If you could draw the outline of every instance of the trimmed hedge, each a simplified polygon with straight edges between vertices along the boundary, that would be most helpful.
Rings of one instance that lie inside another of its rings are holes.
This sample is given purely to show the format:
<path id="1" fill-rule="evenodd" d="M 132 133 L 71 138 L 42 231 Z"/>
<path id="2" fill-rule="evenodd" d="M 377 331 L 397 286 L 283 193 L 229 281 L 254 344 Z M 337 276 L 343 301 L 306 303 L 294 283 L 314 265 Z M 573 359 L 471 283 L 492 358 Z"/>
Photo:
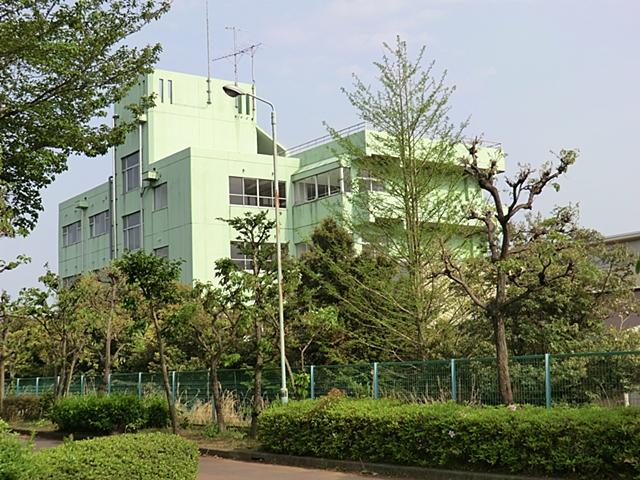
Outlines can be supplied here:
<path id="1" fill-rule="evenodd" d="M 145 428 L 161 428 L 166 426 L 169 421 L 168 408 L 165 401 L 158 397 L 139 399 L 135 396 L 127 395 L 119 395 L 99 396 L 92 395 L 88 396 L 77 396 L 60 399 L 51 408 L 49 415 L 50 420 L 56 424 L 59 430 L 70 433 L 105 434 L 116 432 L 130 432 Z"/>
<path id="2" fill-rule="evenodd" d="M 29 395 L 9 395 L 3 401 L 3 407 L 0 416 L 4 419 L 11 421 L 18 420 L 37 420 L 43 418 L 46 414 L 51 405 L 51 397 L 45 395 L 41 396 Z"/>
<path id="3" fill-rule="evenodd" d="M 623 478 L 640 478 L 640 408 L 605 409 L 596 407 L 547 409 L 539 407 L 519 407 L 515 412 L 505 407 L 468 407 L 451 404 L 410 405 L 388 400 L 358 400 L 326 397 L 315 401 L 290 402 L 287 406 L 276 405 L 264 411 L 260 417 L 259 435 L 265 449 L 275 453 L 431 467 L 494 470 L 516 473 L 578 476 L 582 479 Z"/>
<path id="4" fill-rule="evenodd" d="M 60 447 L 40 450 L 33 455 L 33 465 L 35 473 L 31 478 L 53 480 L 94 480 L 121 479 L 158 480 L 196 480 L 199 452 L 196 444 L 179 436 L 161 433 L 148 434 L 127 434 L 66 443 Z"/>
<path id="5" fill-rule="evenodd" d="M 31 449 L 30 444 L 20 439 L 16 434 L 10 432 L 7 424 L 0 419 L 0 480 L 20 480 L 29 478 L 30 469 L 29 462 L 31 455 Z"/>

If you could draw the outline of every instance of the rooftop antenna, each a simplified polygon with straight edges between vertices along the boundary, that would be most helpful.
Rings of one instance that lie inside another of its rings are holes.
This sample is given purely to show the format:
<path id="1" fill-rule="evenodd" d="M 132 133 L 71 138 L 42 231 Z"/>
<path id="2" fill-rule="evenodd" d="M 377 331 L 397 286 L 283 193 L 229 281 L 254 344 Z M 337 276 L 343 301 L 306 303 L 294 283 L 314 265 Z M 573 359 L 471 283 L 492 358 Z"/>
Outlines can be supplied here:
<path id="1" fill-rule="evenodd" d="M 234 46 L 232 55 L 234 59 L 234 82 L 237 87 L 238 84 L 238 56 L 239 54 L 237 46 L 237 32 L 239 29 L 235 26 L 227 26 L 224 30 L 232 30 L 233 34 Z"/>
<path id="2" fill-rule="evenodd" d="M 234 52 L 229 54 L 214 58 L 211 62 L 215 62 L 233 57 L 234 61 L 235 83 L 237 86 L 238 78 L 237 68 L 238 64 L 238 58 L 245 54 L 249 53 L 251 58 L 251 71 L 252 89 L 252 93 L 254 96 L 256 92 L 255 81 L 255 74 L 254 61 L 255 53 L 262 43 L 257 43 L 241 49 L 234 49 Z M 255 119 L 256 101 L 252 96 L 252 118 Z M 235 27 L 225 27 L 228 29 L 235 29 Z M 235 40 L 234 45 L 235 47 Z"/>
<path id="3" fill-rule="evenodd" d="M 206 28 L 206 37 L 207 71 L 207 104 L 211 105 L 211 67 L 210 44 L 209 21 L 209 7 L 208 9 L 209 0 L 205 0 L 205 6 Z"/>

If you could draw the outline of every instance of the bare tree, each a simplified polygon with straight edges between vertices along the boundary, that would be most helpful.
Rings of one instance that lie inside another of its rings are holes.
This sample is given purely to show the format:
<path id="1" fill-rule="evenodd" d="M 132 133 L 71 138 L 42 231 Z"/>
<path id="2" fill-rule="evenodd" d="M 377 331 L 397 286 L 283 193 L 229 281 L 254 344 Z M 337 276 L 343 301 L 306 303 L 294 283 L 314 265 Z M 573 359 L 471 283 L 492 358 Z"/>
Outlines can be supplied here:
<path id="1" fill-rule="evenodd" d="M 574 267 L 573 260 L 566 261 L 559 269 L 553 255 L 546 256 L 537 273 L 538 281 L 520 285 L 517 278 L 524 273 L 521 260 L 538 245 L 537 241 L 572 224 L 573 218 L 566 209 L 557 210 L 554 221 L 526 235 L 514 220 L 518 214 L 532 210 L 535 199 L 551 184 L 556 190 L 560 187 L 555 181 L 575 162 L 578 153 L 574 150 L 562 150 L 558 156 L 559 163 L 555 166 L 550 163 L 545 164 L 537 171 L 528 166 L 521 166 L 515 177 L 505 179 L 507 189 L 502 192 L 498 184 L 498 177 L 501 172 L 499 158 L 481 161 L 478 154 L 481 142 L 477 137 L 468 147 L 469 155 L 462 160 L 466 174 L 470 176 L 489 197 L 488 203 L 477 201 L 468 205 L 467 218 L 480 225 L 488 250 L 487 256 L 475 264 L 475 269 L 469 269 L 475 262 L 466 262 L 450 251 L 444 243 L 441 247 L 445 275 L 461 288 L 476 306 L 484 312 L 492 323 L 497 360 L 497 370 L 500 395 L 504 403 L 513 404 L 513 394 L 509 370 L 506 328 L 507 308 L 538 290 L 572 274 Z M 550 241 L 545 244 L 548 249 L 563 248 L 564 244 Z"/>

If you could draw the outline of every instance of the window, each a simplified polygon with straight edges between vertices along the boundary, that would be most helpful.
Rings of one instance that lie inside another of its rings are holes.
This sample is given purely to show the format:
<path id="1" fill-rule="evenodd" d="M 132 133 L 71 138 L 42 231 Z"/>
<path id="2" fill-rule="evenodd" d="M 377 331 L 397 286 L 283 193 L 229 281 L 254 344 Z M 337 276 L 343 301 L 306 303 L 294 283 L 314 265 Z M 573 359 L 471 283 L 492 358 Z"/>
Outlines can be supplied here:
<path id="1" fill-rule="evenodd" d="M 275 203 L 274 183 L 272 180 L 251 178 L 235 177 L 229 177 L 229 201 L 231 205 L 259 206 L 264 207 L 273 207 Z M 286 182 L 280 180 L 279 185 L 280 207 L 286 207 Z"/>
<path id="2" fill-rule="evenodd" d="M 168 204 L 168 199 L 167 182 L 161 184 L 154 188 L 154 210 L 158 210 L 162 209 L 167 208 Z"/>
<path id="3" fill-rule="evenodd" d="M 169 103 L 172 104 L 173 102 L 173 84 L 172 80 L 167 80 L 167 94 Z"/>
<path id="4" fill-rule="evenodd" d="M 253 263 L 252 259 L 243 253 L 241 249 L 241 242 L 231 242 L 230 247 L 230 257 L 234 264 L 241 270 L 253 270 Z"/>
<path id="5" fill-rule="evenodd" d="M 159 96 L 160 102 L 164 102 L 164 81 L 163 79 L 159 79 Z"/>
<path id="6" fill-rule="evenodd" d="M 167 259 L 169 258 L 169 247 L 167 246 L 162 246 L 164 247 L 155 248 L 154 250 L 154 254 L 159 257 Z"/>
<path id="7" fill-rule="evenodd" d="M 370 172 L 366 170 L 362 170 L 360 173 L 360 178 L 362 187 L 366 190 L 371 191 L 384 191 L 384 188 L 381 182 L 371 176 Z"/>
<path id="8" fill-rule="evenodd" d="M 108 210 L 89 217 L 89 222 L 90 238 L 97 237 L 108 233 L 109 229 L 109 212 Z"/>
<path id="9" fill-rule="evenodd" d="M 80 243 L 82 239 L 81 230 L 81 221 L 77 221 L 62 228 L 63 237 L 63 248 L 74 244 Z"/>
<path id="10" fill-rule="evenodd" d="M 140 184 L 139 159 L 139 152 L 135 152 L 132 154 L 122 158 L 123 180 L 123 193 L 126 193 L 135 189 L 139 188 Z"/>
<path id="11" fill-rule="evenodd" d="M 141 219 L 140 212 L 136 212 L 129 215 L 123 216 L 124 249 L 128 250 L 138 250 L 141 246 Z"/>
<path id="12" fill-rule="evenodd" d="M 350 179 L 349 168 L 343 167 L 303 179 L 295 183 L 296 204 L 303 203 L 338 194 L 344 191 L 350 191 Z"/>
<path id="13" fill-rule="evenodd" d="M 253 270 L 253 261 L 250 256 L 244 254 L 241 249 L 242 242 L 230 242 L 230 258 L 237 267 L 241 270 Z M 272 262 L 276 262 L 276 252 L 274 243 L 266 243 L 265 245 L 272 249 L 272 254 L 267 261 Z M 281 243 L 281 254 L 284 256 L 288 255 L 288 243 Z"/>

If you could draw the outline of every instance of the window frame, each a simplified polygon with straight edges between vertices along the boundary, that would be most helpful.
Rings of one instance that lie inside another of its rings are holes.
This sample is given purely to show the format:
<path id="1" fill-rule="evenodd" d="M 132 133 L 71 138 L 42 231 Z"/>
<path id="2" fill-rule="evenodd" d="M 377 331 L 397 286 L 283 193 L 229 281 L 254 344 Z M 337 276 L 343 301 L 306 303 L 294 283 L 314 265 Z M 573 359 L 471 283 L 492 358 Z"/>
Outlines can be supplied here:
<path id="1" fill-rule="evenodd" d="M 345 167 L 341 166 L 336 168 L 300 179 L 294 182 L 294 187 L 295 205 L 299 205 L 331 197 L 345 193 L 350 192 L 350 185 L 346 185 L 350 180 L 350 167 Z M 307 187 L 314 184 L 315 195 L 312 197 L 308 196 L 310 191 Z M 338 183 L 332 185 L 332 180 L 336 179 L 335 174 L 338 173 Z"/>
<path id="2" fill-rule="evenodd" d="M 141 228 L 142 224 L 141 213 L 140 211 L 136 211 L 122 217 L 123 233 L 123 246 L 125 250 L 130 251 L 134 251 L 142 249 L 142 232 Z M 137 245 L 135 248 L 131 248 L 131 244 L 132 236 L 136 230 L 137 232 Z M 134 216 L 137 215 L 138 223 L 134 225 L 128 225 L 128 220 Z"/>
<path id="3" fill-rule="evenodd" d="M 110 210 L 105 210 L 89 217 L 89 238 L 96 238 L 103 235 L 108 234 L 110 229 Z M 100 231 L 96 233 L 96 221 L 100 216 L 104 217 L 104 231 Z"/>
<path id="4" fill-rule="evenodd" d="M 122 166 L 122 176 L 123 194 L 133 191 L 140 188 L 140 152 L 138 150 L 121 158 Z M 138 161 L 134 164 L 129 165 L 128 161 L 135 156 Z M 129 177 L 131 173 L 134 178 L 130 179 Z"/>
<path id="5" fill-rule="evenodd" d="M 62 236 L 63 248 L 78 244 L 82 242 L 82 220 L 78 220 L 62 227 Z M 71 242 L 69 239 L 69 233 L 72 226 L 76 234 L 75 241 Z"/>
<path id="6" fill-rule="evenodd" d="M 153 187 L 153 191 L 154 195 L 153 199 L 154 205 L 153 212 L 169 208 L 168 207 L 168 185 L 167 181 Z M 158 207 L 158 192 L 161 192 L 162 189 L 164 189 L 164 204 Z"/>
<path id="7" fill-rule="evenodd" d="M 275 181 L 268 179 L 249 177 L 242 177 L 230 175 L 228 178 L 229 198 L 229 206 L 236 206 L 265 208 L 274 208 L 275 204 Z M 286 208 L 287 195 L 286 192 L 286 181 L 279 180 L 278 185 L 280 200 L 280 208 Z M 271 185 L 270 192 L 270 196 L 265 195 L 261 195 L 261 189 L 267 181 Z M 239 181 L 241 185 L 235 185 L 235 187 L 240 186 L 242 192 L 237 194 L 237 189 L 234 188 L 232 193 L 232 181 Z M 247 193 L 246 187 L 249 183 L 255 185 L 255 193 Z M 250 201 L 255 203 L 251 203 L 246 199 L 251 199 Z"/>

